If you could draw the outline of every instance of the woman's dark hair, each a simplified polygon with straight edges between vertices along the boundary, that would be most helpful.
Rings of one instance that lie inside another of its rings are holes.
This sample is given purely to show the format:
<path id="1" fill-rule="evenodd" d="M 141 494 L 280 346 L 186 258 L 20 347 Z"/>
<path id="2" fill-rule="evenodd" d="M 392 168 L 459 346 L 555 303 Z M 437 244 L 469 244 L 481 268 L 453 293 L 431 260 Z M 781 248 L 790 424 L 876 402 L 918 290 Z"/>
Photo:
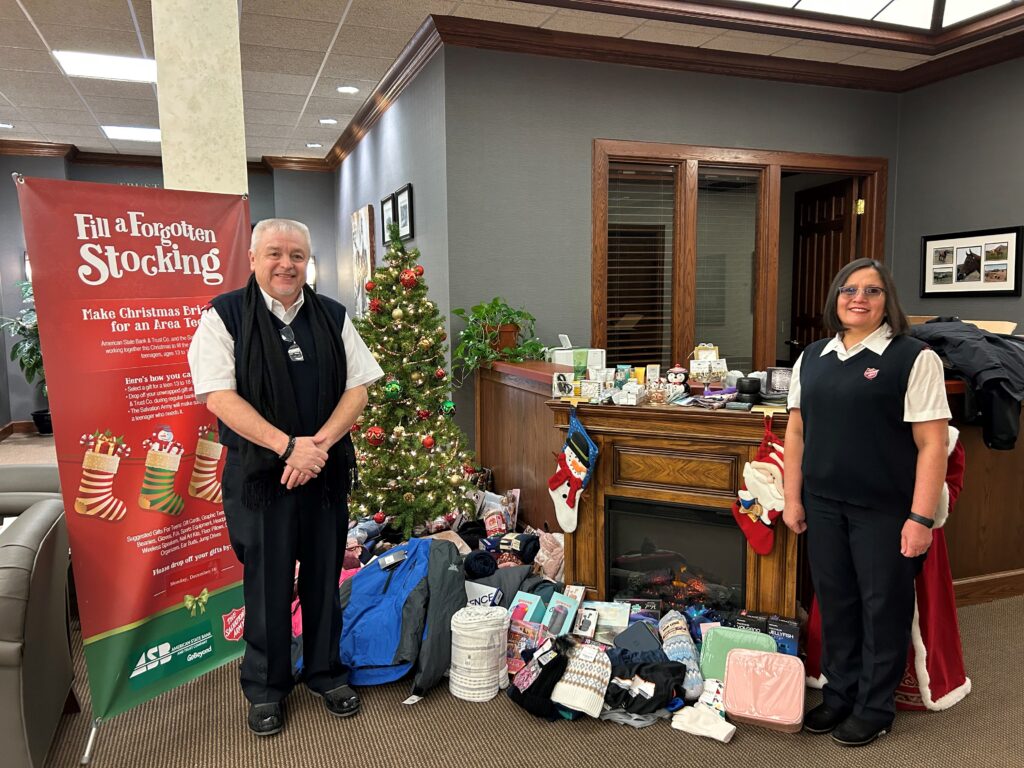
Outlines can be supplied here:
<path id="1" fill-rule="evenodd" d="M 884 290 L 885 303 L 883 321 L 890 325 L 893 337 L 908 333 L 910 324 L 900 305 L 894 281 L 888 268 L 879 261 L 868 258 L 861 258 L 843 266 L 836 275 L 831 284 L 823 311 L 823 320 L 828 331 L 833 334 L 843 334 L 847 329 L 840 321 L 837 310 L 839 288 L 845 285 L 851 274 L 865 268 L 872 268 L 878 273 Z"/>

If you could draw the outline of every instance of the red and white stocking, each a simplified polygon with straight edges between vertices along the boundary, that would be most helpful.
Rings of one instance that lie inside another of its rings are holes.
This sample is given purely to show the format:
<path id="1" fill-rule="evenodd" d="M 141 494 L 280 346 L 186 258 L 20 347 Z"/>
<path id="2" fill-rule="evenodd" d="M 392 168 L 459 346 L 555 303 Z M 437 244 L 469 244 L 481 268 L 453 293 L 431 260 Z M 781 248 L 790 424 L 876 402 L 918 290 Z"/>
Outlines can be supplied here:
<path id="1" fill-rule="evenodd" d="M 766 430 L 754 460 L 746 463 L 743 469 L 743 487 L 739 490 L 732 508 L 733 515 L 753 550 L 760 555 L 766 555 L 771 552 L 774 542 L 774 524 L 784 510 L 784 490 L 783 486 L 784 464 L 784 447 L 771 431 L 770 421 L 766 421 Z"/>
<path id="2" fill-rule="evenodd" d="M 126 515 L 126 505 L 124 501 L 114 496 L 112 492 L 113 481 L 119 467 L 120 457 L 87 450 L 83 462 L 83 470 L 78 493 L 74 506 L 76 513 L 113 522 L 121 520 Z"/>
<path id="3" fill-rule="evenodd" d="M 196 450 L 195 462 L 188 489 L 189 496 L 218 504 L 222 503 L 222 485 L 217 476 L 219 461 L 223 453 L 224 446 L 220 443 L 201 438 L 197 443 Z"/>

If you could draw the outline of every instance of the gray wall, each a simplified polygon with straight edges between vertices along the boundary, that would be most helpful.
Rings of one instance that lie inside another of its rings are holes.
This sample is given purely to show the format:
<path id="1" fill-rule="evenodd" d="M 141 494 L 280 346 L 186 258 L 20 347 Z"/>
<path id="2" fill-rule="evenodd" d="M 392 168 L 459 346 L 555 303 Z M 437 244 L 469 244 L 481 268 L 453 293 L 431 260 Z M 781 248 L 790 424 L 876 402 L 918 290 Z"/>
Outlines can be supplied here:
<path id="1" fill-rule="evenodd" d="M 336 247 L 337 231 L 336 174 L 332 172 L 309 172 L 282 170 L 275 170 L 273 177 L 274 208 L 269 215 L 303 221 L 309 228 L 317 270 L 317 292 L 338 299 Z M 259 221 L 253 213 L 253 222 Z"/>
<path id="2" fill-rule="evenodd" d="M 0 315 L 13 318 L 22 307 L 21 292 L 15 283 L 25 279 L 23 258 L 26 248 L 15 184 L 11 181 L 11 174 L 16 172 L 26 176 L 65 179 L 65 163 L 63 158 L 0 156 Z M 43 406 L 43 401 L 36 388 L 27 384 L 17 364 L 9 359 L 11 346 L 17 341 L 5 333 L 3 341 L 4 365 L 0 366 L 0 427 L 12 420 L 27 420 L 31 411 Z M 31 254 L 34 260 L 45 259 L 45 255 Z"/>
<path id="3" fill-rule="evenodd" d="M 338 294 L 345 305 L 351 307 L 354 294 L 350 214 L 368 204 L 373 205 L 376 264 L 383 265 L 385 249 L 382 244 L 380 200 L 408 183 L 413 185 L 414 238 L 405 247 L 419 247 L 430 299 L 436 303 L 443 317 L 449 314 L 448 205 L 446 174 L 445 99 L 444 64 L 448 51 L 441 49 L 338 168 Z"/>
<path id="4" fill-rule="evenodd" d="M 902 95 L 899 103 L 900 125 L 895 218 L 889 221 L 895 232 L 894 272 L 903 305 L 909 314 L 957 315 L 969 319 L 1011 320 L 1024 324 L 1024 305 L 1018 297 L 946 298 L 920 298 L 920 238 L 925 235 L 1024 225 L 1024 158 L 1021 153 L 1021 127 L 1024 121 L 1024 60 L 1019 59 L 945 81 Z"/>

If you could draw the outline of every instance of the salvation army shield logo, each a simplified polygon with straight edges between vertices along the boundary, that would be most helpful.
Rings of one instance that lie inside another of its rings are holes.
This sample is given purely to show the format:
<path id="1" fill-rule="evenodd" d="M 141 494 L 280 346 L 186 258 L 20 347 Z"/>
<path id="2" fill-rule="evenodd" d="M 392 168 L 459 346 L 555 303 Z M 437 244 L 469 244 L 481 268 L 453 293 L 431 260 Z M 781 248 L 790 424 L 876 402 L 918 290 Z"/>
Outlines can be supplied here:
<path id="1" fill-rule="evenodd" d="M 864 372 L 864 377 L 869 380 L 872 380 L 876 378 L 879 372 L 879 370 L 875 368 L 867 368 Z"/>
<path id="2" fill-rule="evenodd" d="M 223 633 L 225 640 L 230 641 L 241 641 L 243 634 L 245 615 L 245 605 L 232 610 L 229 613 L 222 615 Z"/>

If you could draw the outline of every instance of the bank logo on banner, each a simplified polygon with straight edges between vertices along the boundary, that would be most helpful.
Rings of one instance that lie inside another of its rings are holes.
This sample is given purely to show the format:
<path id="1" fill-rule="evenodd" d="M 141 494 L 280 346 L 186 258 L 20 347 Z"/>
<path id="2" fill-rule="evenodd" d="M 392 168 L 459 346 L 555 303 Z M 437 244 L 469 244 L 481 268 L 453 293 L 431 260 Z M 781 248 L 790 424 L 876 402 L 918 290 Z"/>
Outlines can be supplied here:
<path id="1" fill-rule="evenodd" d="M 203 659 L 213 652 L 213 636 L 208 622 L 203 622 L 200 626 L 187 629 L 156 645 L 139 652 L 134 668 L 129 676 L 134 688 L 174 674 Z"/>

